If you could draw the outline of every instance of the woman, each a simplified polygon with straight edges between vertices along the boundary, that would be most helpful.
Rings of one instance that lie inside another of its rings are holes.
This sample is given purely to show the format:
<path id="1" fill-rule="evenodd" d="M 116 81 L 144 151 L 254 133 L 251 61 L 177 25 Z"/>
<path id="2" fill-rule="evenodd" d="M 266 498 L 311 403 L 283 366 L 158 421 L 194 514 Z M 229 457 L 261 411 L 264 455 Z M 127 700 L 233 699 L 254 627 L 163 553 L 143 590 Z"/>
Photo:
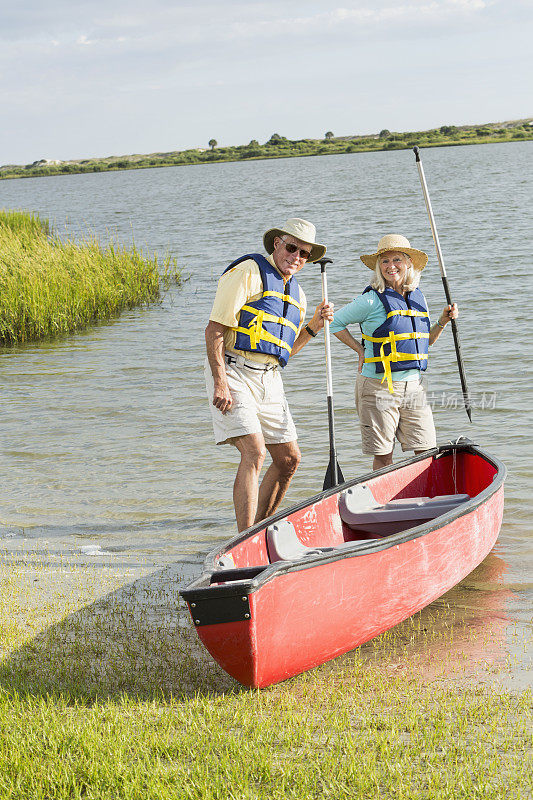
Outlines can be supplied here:
<path id="1" fill-rule="evenodd" d="M 403 451 L 414 450 L 417 454 L 435 446 L 436 436 L 432 413 L 421 382 L 421 373 L 427 369 L 428 346 L 435 342 L 448 322 L 459 315 L 456 304 L 445 307 L 436 323 L 430 326 L 427 302 L 418 287 L 421 274 L 429 259 L 426 254 L 412 247 L 404 236 L 391 234 L 380 239 L 376 253 L 361 256 L 362 262 L 374 272 L 370 285 L 350 303 L 335 313 L 330 329 L 339 339 L 359 355 L 359 364 L 356 386 L 356 407 L 360 422 L 363 453 L 374 456 L 373 470 L 392 464 L 395 437 L 401 443 Z M 346 327 L 352 323 L 359 323 L 363 334 L 364 346 L 353 338 Z"/>

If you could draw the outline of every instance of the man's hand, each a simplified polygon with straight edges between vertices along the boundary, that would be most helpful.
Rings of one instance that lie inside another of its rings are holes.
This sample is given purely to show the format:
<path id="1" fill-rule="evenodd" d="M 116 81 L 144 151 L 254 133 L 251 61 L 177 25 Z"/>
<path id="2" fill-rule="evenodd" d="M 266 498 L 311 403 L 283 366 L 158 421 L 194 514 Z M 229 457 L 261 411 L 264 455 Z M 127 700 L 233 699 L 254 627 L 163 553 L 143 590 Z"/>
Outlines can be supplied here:
<path id="1" fill-rule="evenodd" d="M 224 334 L 228 327 L 210 320 L 206 328 L 205 333 L 207 355 L 214 383 L 214 390 L 212 404 L 224 414 L 230 410 L 233 404 L 232 398 L 227 380 L 224 359 Z"/>
<path id="2" fill-rule="evenodd" d="M 325 303 L 323 300 L 316 308 L 315 312 L 307 325 L 315 334 L 324 327 L 325 321 L 332 322 L 334 311 L 334 307 L 333 303 Z M 301 350 L 310 340 L 311 336 L 304 327 L 300 332 L 293 346 L 291 353 L 291 357 Z"/>
<path id="3" fill-rule="evenodd" d="M 231 408 L 233 404 L 233 400 L 227 382 L 215 382 L 212 404 L 217 408 L 225 415 Z"/>
<path id="4" fill-rule="evenodd" d="M 311 319 L 308 324 L 311 329 L 316 332 L 323 328 L 326 320 L 330 323 L 333 319 L 334 311 L 334 304 L 322 301 L 316 308 L 312 318 Z"/>

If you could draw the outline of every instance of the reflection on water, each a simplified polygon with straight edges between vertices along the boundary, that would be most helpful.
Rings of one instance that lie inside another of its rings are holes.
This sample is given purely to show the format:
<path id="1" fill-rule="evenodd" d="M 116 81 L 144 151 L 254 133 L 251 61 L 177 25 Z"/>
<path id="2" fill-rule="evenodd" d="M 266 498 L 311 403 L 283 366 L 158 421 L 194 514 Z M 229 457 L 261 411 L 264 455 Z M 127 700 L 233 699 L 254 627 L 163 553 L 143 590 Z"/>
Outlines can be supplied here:
<path id="1" fill-rule="evenodd" d="M 463 581 L 434 603 L 384 636 L 363 646 L 360 653 L 372 663 L 381 664 L 384 660 L 395 669 L 417 668 L 426 680 L 453 679 L 465 683 L 482 681 L 489 685 L 502 685 L 515 689 L 523 689 L 531 685 L 531 650 L 533 646 L 531 632 L 512 616 L 512 607 L 519 597 L 505 584 L 508 568 L 504 559 L 497 555 L 496 549 Z"/>
<path id="2" fill-rule="evenodd" d="M 200 644 L 188 612 L 179 601 L 178 588 L 188 583 L 198 566 L 180 562 L 131 580 L 133 571 L 116 559 L 101 561 L 96 581 L 93 568 L 66 564 L 63 558 L 32 553 L 26 561 L 14 562 L 7 573 L 9 582 L 10 627 L 14 630 L 1 644 L 6 656 L 0 670 L 0 681 L 5 689 L 41 694 L 58 690 L 85 703 L 89 697 L 119 697 L 125 692 L 149 699 L 212 692 L 241 691 L 239 685 L 222 671 Z M 476 685 L 521 690 L 531 685 L 530 639 L 505 610 L 514 597 L 503 581 L 508 566 L 494 551 L 462 584 L 413 617 L 366 644 L 315 669 L 316 677 L 329 679 L 353 674 L 353 669 L 370 667 L 388 679 L 400 673 L 411 681 Z M 2 592 L 0 606 L 7 601 Z"/>
<path id="3" fill-rule="evenodd" d="M 119 567 L 138 575 L 177 562 L 198 565 L 202 554 L 234 532 L 231 490 L 237 459 L 232 449 L 213 445 L 202 374 L 204 328 L 220 272 L 230 260 L 259 246 L 265 229 L 295 214 L 314 220 L 333 260 L 328 279 L 331 298 L 341 306 L 364 288 L 369 274 L 357 259 L 385 233 L 397 230 L 430 254 L 435 253 L 412 152 L 404 151 L 227 164 L 0 182 L 1 206 L 31 209 L 54 220 L 57 228 L 75 235 L 91 230 L 104 239 L 112 235 L 124 242 L 175 255 L 190 279 L 180 288 L 173 287 L 158 305 L 128 312 L 119 319 L 59 341 L 2 350 L 0 365 L 2 385 L 2 493 L 0 537 L 8 558 L 22 558 L 30 552 L 59 553 L 71 563 Z M 491 396 L 485 408 L 476 408 L 471 426 L 462 408 L 441 400 L 460 391 L 451 334 L 442 336 L 431 353 L 429 379 L 440 441 L 466 434 L 506 462 L 509 472 L 499 554 L 508 567 L 496 580 L 486 578 L 487 563 L 427 612 L 436 615 L 448 605 L 467 630 L 482 624 L 503 627 L 506 653 L 511 648 L 508 623 L 530 631 L 532 544 L 531 536 L 533 456 L 528 435 L 532 420 L 523 354 L 510 337 L 525 323 L 526 304 L 517 301 L 517 286 L 527 285 L 525 242 L 530 237 L 525 209 L 531 206 L 531 186 L 526 177 L 532 143 L 513 144 L 431 149 L 424 154 L 425 169 L 452 291 L 462 310 L 459 324 L 469 386 L 475 397 Z M 286 499 L 289 505 L 318 491 L 329 459 L 323 344 L 318 339 L 307 346 L 285 371 L 284 380 L 299 433 L 303 461 Z M 368 471 L 368 460 L 360 454 L 359 435 L 353 406 L 354 358 L 336 339 L 332 342 L 338 459 L 346 478 Z M 432 257 L 421 281 L 433 316 L 443 307 L 443 296 L 436 258 Z M 301 279 L 311 306 L 320 300 L 319 270 L 308 264 Z"/>

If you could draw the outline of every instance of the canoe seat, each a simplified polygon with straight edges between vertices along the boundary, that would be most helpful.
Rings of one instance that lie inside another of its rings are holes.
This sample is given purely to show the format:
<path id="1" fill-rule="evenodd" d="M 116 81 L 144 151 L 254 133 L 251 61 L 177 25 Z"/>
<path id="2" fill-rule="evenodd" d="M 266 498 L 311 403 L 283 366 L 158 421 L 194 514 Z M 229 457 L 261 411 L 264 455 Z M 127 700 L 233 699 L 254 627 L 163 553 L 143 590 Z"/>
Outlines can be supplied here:
<path id="1" fill-rule="evenodd" d="M 376 502 L 368 487 L 363 485 L 352 487 L 342 492 L 339 498 L 339 513 L 342 520 L 350 529 L 362 531 L 379 537 L 386 536 L 411 528 L 454 510 L 460 505 L 470 500 L 470 496 L 466 494 L 454 494 L 431 497 L 417 497 L 392 500 L 382 505 Z"/>
<path id="2" fill-rule="evenodd" d="M 271 563 L 278 561 L 297 561 L 307 557 L 328 553 L 346 547 L 353 547 L 354 542 L 344 542 L 336 546 L 314 547 L 310 547 L 302 543 L 299 539 L 292 523 L 287 520 L 282 520 L 269 526 L 266 531 L 266 539 L 269 558 Z"/>

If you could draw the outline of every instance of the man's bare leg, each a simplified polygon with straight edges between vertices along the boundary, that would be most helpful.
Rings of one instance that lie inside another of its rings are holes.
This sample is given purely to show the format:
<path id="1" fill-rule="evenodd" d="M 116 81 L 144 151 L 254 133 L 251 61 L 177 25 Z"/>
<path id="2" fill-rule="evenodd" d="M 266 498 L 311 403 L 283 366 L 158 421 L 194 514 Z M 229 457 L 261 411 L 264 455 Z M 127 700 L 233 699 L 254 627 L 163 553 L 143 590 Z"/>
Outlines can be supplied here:
<path id="1" fill-rule="evenodd" d="M 266 453 L 264 439 L 262 434 L 249 434 L 233 438 L 232 442 L 242 455 L 234 483 L 233 492 L 233 498 L 238 531 L 244 530 L 253 524 L 256 516 L 258 501 L 258 489 L 259 477 Z"/>
<path id="2" fill-rule="evenodd" d="M 375 455 L 373 462 L 373 469 L 374 471 L 390 465 L 393 463 L 393 450 L 389 453 L 384 455 Z"/>
<path id="3" fill-rule="evenodd" d="M 296 440 L 285 443 L 266 446 L 272 458 L 272 463 L 267 470 L 260 485 L 258 495 L 257 511 L 254 522 L 259 522 L 274 513 L 283 498 L 301 459 L 301 454 Z"/>

